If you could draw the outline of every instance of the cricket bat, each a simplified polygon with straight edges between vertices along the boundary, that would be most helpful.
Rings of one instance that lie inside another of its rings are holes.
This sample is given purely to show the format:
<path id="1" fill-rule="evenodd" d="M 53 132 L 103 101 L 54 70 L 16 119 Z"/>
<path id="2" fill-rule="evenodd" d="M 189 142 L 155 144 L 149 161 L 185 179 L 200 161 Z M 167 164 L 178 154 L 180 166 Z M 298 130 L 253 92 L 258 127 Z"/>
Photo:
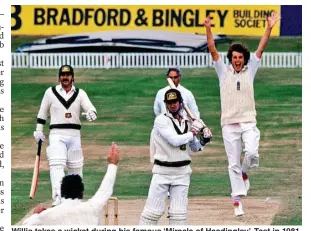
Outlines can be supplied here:
<path id="1" fill-rule="evenodd" d="M 193 120 L 195 119 L 195 117 L 190 110 L 187 105 L 184 104 L 183 106 L 185 111 L 186 111 L 187 114 L 190 119 Z M 167 78 L 168 83 L 171 88 L 176 89 L 176 87 L 171 78 Z"/>
<path id="2" fill-rule="evenodd" d="M 40 164 L 40 158 L 41 152 L 42 140 L 39 140 L 38 145 L 36 157 L 34 167 L 33 176 L 31 186 L 30 192 L 29 196 L 31 200 L 32 199 L 36 196 L 35 195 L 37 187 L 39 174 Z"/>

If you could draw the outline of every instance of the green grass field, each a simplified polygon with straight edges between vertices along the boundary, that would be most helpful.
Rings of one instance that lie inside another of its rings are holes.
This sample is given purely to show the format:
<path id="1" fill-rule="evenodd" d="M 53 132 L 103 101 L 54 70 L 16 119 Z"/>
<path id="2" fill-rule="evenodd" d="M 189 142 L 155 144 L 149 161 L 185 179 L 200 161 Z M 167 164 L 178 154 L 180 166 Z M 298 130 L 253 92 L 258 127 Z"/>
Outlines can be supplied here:
<path id="1" fill-rule="evenodd" d="M 257 74 L 255 82 L 255 92 L 258 126 L 261 132 L 260 149 L 260 168 L 250 174 L 251 186 L 250 197 L 267 198 L 275 198 L 281 202 L 281 208 L 273 219 L 272 225 L 302 225 L 302 203 L 301 199 L 302 179 L 301 167 L 302 155 L 301 147 L 302 113 L 302 69 L 268 69 L 260 68 Z M 85 90 L 98 110 L 98 120 L 93 123 L 83 121 L 82 138 L 83 147 L 89 147 L 107 145 L 116 140 L 120 146 L 126 145 L 134 147 L 149 145 L 149 136 L 154 119 L 153 110 L 153 103 L 156 91 L 166 85 L 164 77 L 165 69 L 116 69 L 112 70 L 86 69 L 76 69 L 76 85 Z M 32 168 L 36 146 L 32 136 L 40 103 L 46 88 L 56 83 L 57 70 L 50 70 L 12 69 L 12 224 L 18 221 L 36 204 L 50 199 L 50 192 L 49 173 L 45 170 L 40 173 L 40 181 L 35 200 L 29 200 L 28 197 L 32 174 Z M 206 196 L 217 197 L 230 197 L 230 184 L 227 171 L 227 163 L 221 135 L 219 88 L 217 78 L 214 69 L 183 69 L 182 84 L 193 92 L 203 119 L 213 131 L 214 140 L 204 155 L 193 155 L 192 168 L 202 170 L 193 172 L 189 194 L 190 197 Z M 149 165 L 148 156 L 138 153 L 134 156 L 122 158 L 115 187 L 114 195 L 121 199 L 127 199 L 146 198 L 151 177 L 151 172 L 140 167 Z M 96 149 L 96 155 L 103 157 L 87 161 L 84 170 L 85 193 L 87 197 L 91 196 L 98 187 L 106 167 L 104 156 L 100 149 Z M 271 52 L 301 52 L 301 38 L 271 38 L 266 51 Z M 256 48 L 260 38 L 233 37 L 234 41 L 246 42 L 253 52 Z M 18 46 L 26 42 L 32 41 L 34 37 L 12 37 L 12 52 Z M 28 167 L 14 167 L 18 161 L 26 163 Z M 218 51 L 226 51 L 227 46 L 219 46 Z M 49 133 L 46 127 L 45 134 Z"/>
<path id="2" fill-rule="evenodd" d="M 273 220 L 273 225 L 301 225 L 301 132 L 302 124 L 301 120 L 302 104 L 301 69 L 262 69 L 258 71 L 255 83 L 255 94 L 257 110 L 258 127 L 261 131 L 260 152 L 260 160 L 261 168 L 250 174 L 252 188 L 250 196 L 277 198 L 283 202 L 280 210 Z M 111 70 L 98 70 L 76 69 L 76 82 L 78 87 L 85 89 L 98 111 L 99 118 L 94 125 L 83 121 L 82 138 L 83 146 L 98 145 L 108 145 L 113 141 L 117 141 L 120 145 L 143 146 L 148 145 L 150 132 L 154 118 L 152 108 L 156 91 L 166 84 L 164 77 L 165 70 L 160 69 L 132 70 L 115 69 Z M 196 196 L 230 197 L 230 186 L 227 170 L 227 163 L 221 136 L 219 90 L 217 78 L 214 69 L 184 69 L 182 83 L 194 93 L 201 113 L 201 117 L 206 121 L 213 131 L 214 141 L 211 145 L 211 151 L 206 155 L 194 155 L 192 167 L 212 167 L 217 170 L 204 170 L 193 172 L 189 196 Z M 26 149 L 35 155 L 34 142 L 32 135 L 36 122 L 36 117 L 42 97 L 46 88 L 56 82 L 56 70 L 43 70 L 13 69 L 12 74 L 12 152 L 13 162 Z M 39 186 L 35 201 L 27 200 L 28 196 L 32 173 L 32 168 L 12 169 L 12 224 L 21 219 L 29 209 L 37 203 L 50 199 L 50 191 L 49 176 L 47 170 L 41 173 Z M 114 193 L 119 199 L 146 198 L 151 176 L 151 172 L 130 167 L 150 164 L 148 158 L 139 154 L 135 157 L 122 159 L 122 164 L 119 170 Z M 87 161 L 84 173 L 86 196 L 92 195 L 97 188 L 105 169 L 104 159 Z M 32 165 L 33 159 L 31 155 L 27 160 Z"/>

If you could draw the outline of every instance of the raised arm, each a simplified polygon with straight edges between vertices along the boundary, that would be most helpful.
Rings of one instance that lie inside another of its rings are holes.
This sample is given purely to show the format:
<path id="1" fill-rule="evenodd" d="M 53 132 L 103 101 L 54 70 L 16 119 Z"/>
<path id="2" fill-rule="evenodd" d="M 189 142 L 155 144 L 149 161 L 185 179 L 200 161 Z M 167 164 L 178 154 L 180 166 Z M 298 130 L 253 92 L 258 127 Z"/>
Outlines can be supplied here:
<path id="1" fill-rule="evenodd" d="M 97 208 L 102 209 L 103 207 L 108 201 L 113 192 L 113 189 L 116 177 L 117 171 L 117 167 L 120 157 L 120 151 L 117 145 L 113 142 L 110 149 L 108 150 L 107 159 L 109 165 L 108 166 L 107 171 L 98 190 L 95 194 L 88 202 L 92 204 L 93 206 Z"/>
<path id="2" fill-rule="evenodd" d="M 270 36 L 272 29 L 275 25 L 280 19 L 280 17 L 278 13 L 274 11 L 273 11 L 270 16 L 266 17 L 267 25 L 267 27 L 265 32 L 261 39 L 257 49 L 255 53 L 256 55 L 259 59 L 262 57 L 262 53 L 263 53 L 266 46 L 270 37 Z"/>
<path id="3" fill-rule="evenodd" d="M 213 61 L 217 61 L 220 57 L 215 45 L 215 44 L 212 32 L 211 31 L 211 19 L 209 15 L 204 21 L 204 23 L 206 30 L 207 42 L 208 48 L 211 54 Z"/>

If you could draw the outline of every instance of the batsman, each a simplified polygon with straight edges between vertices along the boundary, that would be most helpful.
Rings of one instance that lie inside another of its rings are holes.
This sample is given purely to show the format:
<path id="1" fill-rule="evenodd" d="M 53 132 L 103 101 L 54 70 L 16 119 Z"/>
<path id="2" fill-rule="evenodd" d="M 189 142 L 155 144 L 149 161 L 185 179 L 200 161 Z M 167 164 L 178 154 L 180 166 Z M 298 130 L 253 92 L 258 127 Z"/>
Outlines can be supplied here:
<path id="1" fill-rule="evenodd" d="M 152 171 L 153 175 L 150 186 L 147 200 L 139 221 L 139 225 L 157 225 L 158 221 L 165 211 L 165 202 L 167 198 L 167 193 L 170 192 L 169 207 L 169 225 L 185 225 L 187 221 L 188 193 L 190 182 L 190 176 L 192 172 L 190 165 L 191 161 L 190 152 L 197 152 L 203 150 L 203 146 L 210 142 L 212 135 L 210 130 L 201 119 L 189 120 L 183 112 L 183 100 L 180 92 L 176 89 L 168 89 L 164 95 L 164 100 L 166 107 L 166 113 L 161 114 L 156 117 L 154 123 L 154 128 L 152 129 L 150 141 L 150 160 L 153 165 Z"/>
<path id="2" fill-rule="evenodd" d="M 96 110 L 87 95 L 85 91 L 74 86 L 74 69 L 69 65 L 63 65 L 59 68 L 58 75 L 59 84 L 48 88 L 45 92 L 37 117 L 37 122 L 36 129 L 34 132 L 34 137 L 37 143 L 41 140 L 42 142 L 46 139 L 43 130 L 44 126 L 49 116 L 50 120 L 50 124 L 49 145 L 46 150 L 47 159 L 50 169 L 50 177 L 52 188 L 52 197 L 53 201 L 52 206 L 55 206 L 61 203 L 60 185 L 65 173 L 65 166 L 68 170 L 68 174 L 77 174 L 82 177 L 84 158 L 81 146 L 81 137 L 80 132 L 81 126 L 80 117 L 82 107 L 88 121 L 94 121 L 97 117 Z"/>

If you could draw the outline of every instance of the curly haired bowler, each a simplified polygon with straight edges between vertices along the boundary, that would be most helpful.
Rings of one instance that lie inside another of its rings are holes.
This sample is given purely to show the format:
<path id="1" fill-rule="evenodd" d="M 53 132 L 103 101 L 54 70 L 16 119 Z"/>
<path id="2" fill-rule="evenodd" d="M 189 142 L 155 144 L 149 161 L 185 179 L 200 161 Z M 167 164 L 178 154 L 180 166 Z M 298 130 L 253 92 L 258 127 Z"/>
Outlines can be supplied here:
<path id="1" fill-rule="evenodd" d="M 281 18 L 277 12 L 272 11 L 270 15 L 266 16 L 266 29 L 259 43 L 257 50 L 251 55 L 247 46 L 241 43 L 235 43 L 231 44 L 228 50 L 227 57 L 231 65 L 227 65 L 217 51 L 211 29 L 212 25 L 212 18 L 208 15 L 204 22 L 206 30 L 207 45 L 215 65 L 214 66 L 219 80 L 221 109 L 221 119 L 222 135 L 227 156 L 228 162 L 228 169 L 231 186 L 231 194 L 235 216 L 242 216 L 244 213 L 241 201 L 241 196 L 246 196 L 250 186 L 250 181 L 248 175 L 248 171 L 259 166 L 259 148 L 260 132 L 257 126 L 255 101 L 254 96 L 254 81 L 256 73 L 261 63 L 261 58 L 270 37 L 272 29 Z M 243 162 L 241 162 L 241 154 L 245 152 Z"/>
<path id="2" fill-rule="evenodd" d="M 232 54 L 235 50 L 235 52 L 243 53 L 244 58 L 245 62 L 244 65 L 248 65 L 247 64 L 250 58 L 250 52 L 247 46 L 247 45 L 240 43 L 235 43 L 231 44 L 228 50 L 227 54 L 227 58 L 228 58 L 230 63 L 232 63 Z"/>

